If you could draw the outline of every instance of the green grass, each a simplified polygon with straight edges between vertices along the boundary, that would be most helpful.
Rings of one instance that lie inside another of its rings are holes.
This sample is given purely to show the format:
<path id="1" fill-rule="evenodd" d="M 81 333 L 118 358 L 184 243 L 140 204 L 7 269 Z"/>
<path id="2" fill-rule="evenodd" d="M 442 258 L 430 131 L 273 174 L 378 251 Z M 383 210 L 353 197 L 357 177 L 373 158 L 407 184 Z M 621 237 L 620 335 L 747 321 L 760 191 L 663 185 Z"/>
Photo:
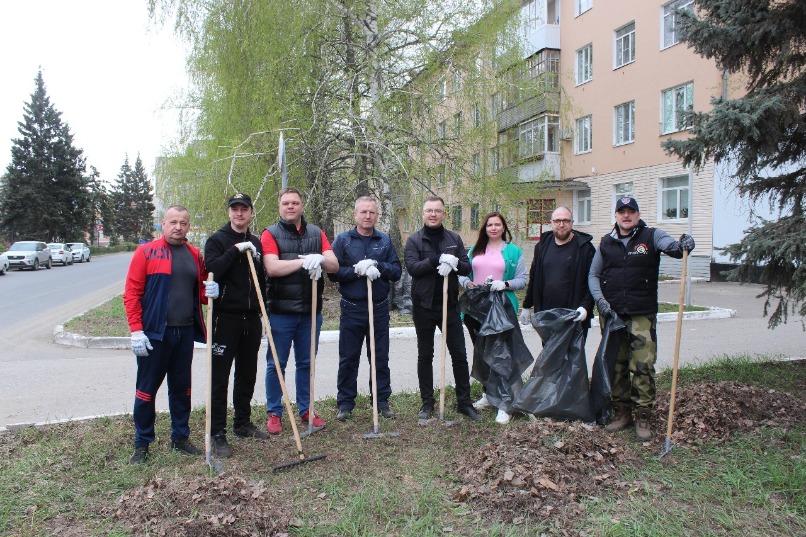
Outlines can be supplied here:
<path id="1" fill-rule="evenodd" d="M 572 521 L 543 520 L 524 512 L 524 521 L 516 525 L 478 514 L 478 506 L 450 500 L 459 487 L 455 468 L 502 431 L 487 413 L 482 423 L 460 422 L 450 428 L 417 426 L 418 395 L 400 392 L 391 398 L 399 419 L 381 421 L 381 431 L 399 431 L 401 437 L 363 440 L 359 436 L 373 430 L 368 397 L 359 396 L 352 420 L 342 424 L 335 420 L 335 401 L 331 398 L 318 402 L 316 408 L 328 422 L 328 428 L 303 441 L 306 455 L 325 453 L 327 458 L 278 475 L 270 472 L 273 465 L 296 458 L 289 434 L 263 442 L 229 438 L 236 456 L 223 462 L 227 473 L 211 480 L 202 458 L 192 459 L 168 453 L 169 418 L 161 413 L 157 421 L 157 437 L 149 463 L 133 467 L 126 464 L 131 451 L 131 416 L 121 416 L 0 433 L 0 535 L 46 536 L 58 529 L 73 535 L 130 535 L 129 531 L 113 514 L 128 505 L 119 501 L 158 477 L 164 483 L 148 506 L 156 524 L 182 524 L 205 516 L 201 506 L 183 510 L 163 495 L 171 483 L 184 490 L 189 482 L 214 483 L 233 475 L 264 482 L 273 495 L 272 510 L 299 519 L 289 531 L 292 536 L 349 535 L 435 536 L 449 534 L 467 536 L 529 536 L 573 530 L 573 534 L 617 536 L 806 535 L 806 426 L 785 430 L 775 427 L 764 427 L 741 433 L 725 444 L 677 447 L 661 461 L 656 456 L 661 439 L 649 449 L 624 436 L 629 448 L 644 454 L 639 465 L 613 469 L 630 488 L 582 500 L 586 512 Z M 703 380 L 736 380 L 783 391 L 806 384 L 806 368 L 801 364 L 752 360 L 740 356 L 723 358 L 701 366 L 687 366 L 681 370 L 681 385 Z M 204 409 L 195 408 L 191 417 L 192 438 L 199 445 L 204 425 Z M 447 419 L 457 418 L 452 411 L 453 391 L 448 389 Z M 264 407 L 253 407 L 253 421 L 263 423 Z M 528 419 L 517 419 L 508 427 L 528 427 Z M 659 376 L 660 390 L 668 383 L 668 370 Z M 473 384 L 473 397 L 480 395 L 480 385 Z M 138 532 L 155 533 L 153 528 L 138 527 Z"/>

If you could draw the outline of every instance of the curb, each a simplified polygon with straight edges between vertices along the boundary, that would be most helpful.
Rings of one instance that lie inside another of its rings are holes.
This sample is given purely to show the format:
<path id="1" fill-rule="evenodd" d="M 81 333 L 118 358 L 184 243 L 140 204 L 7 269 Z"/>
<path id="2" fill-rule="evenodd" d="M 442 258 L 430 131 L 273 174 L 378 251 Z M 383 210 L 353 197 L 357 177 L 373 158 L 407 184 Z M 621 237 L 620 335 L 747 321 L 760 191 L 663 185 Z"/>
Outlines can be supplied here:
<path id="1" fill-rule="evenodd" d="M 64 331 L 63 325 L 57 325 L 54 331 L 52 343 L 69 346 L 92 349 L 131 349 L 130 337 L 90 337 Z M 714 307 L 710 307 L 706 310 L 700 311 L 684 312 L 683 320 L 698 320 L 731 318 L 736 316 L 736 310 Z M 416 337 L 415 327 L 390 327 L 389 339 L 411 339 Z M 325 343 L 337 342 L 339 338 L 339 330 L 320 331 L 319 343 Z M 670 312 L 657 314 L 657 322 L 676 322 L 678 313 Z M 194 349 L 206 348 L 206 344 L 195 342 Z M 522 326 L 521 330 L 532 331 L 535 329 L 530 325 Z M 599 327 L 598 318 L 594 318 L 591 323 L 592 327 Z"/>

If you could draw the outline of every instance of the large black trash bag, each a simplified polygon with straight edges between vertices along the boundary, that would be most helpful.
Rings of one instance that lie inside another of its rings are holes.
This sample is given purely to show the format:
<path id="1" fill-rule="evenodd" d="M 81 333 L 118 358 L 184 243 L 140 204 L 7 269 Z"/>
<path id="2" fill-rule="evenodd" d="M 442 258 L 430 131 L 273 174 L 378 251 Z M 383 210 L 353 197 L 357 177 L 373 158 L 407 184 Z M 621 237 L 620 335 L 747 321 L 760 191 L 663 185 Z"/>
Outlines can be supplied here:
<path id="1" fill-rule="evenodd" d="M 410 315 L 412 312 L 412 307 L 411 290 L 412 278 L 404 268 L 402 272 L 401 278 L 390 286 L 389 298 L 392 309 L 397 309 L 400 314 Z"/>
<path id="2" fill-rule="evenodd" d="M 584 341 L 584 331 L 582 323 L 573 321 L 578 314 L 576 310 L 557 308 L 534 313 L 533 325 L 544 342 L 543 350 L 538 357 L 529 379 L 514 402 L 514 409 L 539 416 L 571 420 L 593 421 L 593 413 L 591 409 Z"/>
<path id="3" fill-rule="evenodd" d="M 513 305 L 504 293 L 490 291 L 488 286 L 479 286 L 466 291 L 459 300 L 459 308 L 462 313 L 470 316 L 481 324 L 475 343 L 471 375 L 484 386 L 488 400 L 492 405 L 511 413 L 512 403 L 523 385 L 521 376 L 534 360 L 523 338 Z"/>
<path id="4" fill-rule="evenodd" d="M 614 372 L 616 355 L 625 335 L 625 324 L 616 314 L 607 317 L 602 328 L 602 338 L 594 360 L 590 388 L 591 406 L 597 423 L 603 424 L 607 422 L 611 408 L 611 397 L 612 389 L 611 382 Z"/>

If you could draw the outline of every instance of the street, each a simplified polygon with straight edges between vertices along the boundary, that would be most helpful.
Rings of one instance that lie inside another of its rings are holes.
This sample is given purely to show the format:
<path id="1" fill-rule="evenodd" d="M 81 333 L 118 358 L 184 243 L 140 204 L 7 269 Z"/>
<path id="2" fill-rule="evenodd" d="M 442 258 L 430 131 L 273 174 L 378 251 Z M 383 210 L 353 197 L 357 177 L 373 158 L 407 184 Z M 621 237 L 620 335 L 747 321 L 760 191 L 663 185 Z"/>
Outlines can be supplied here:
<path id="1" fill-rule="evenodd" d="M 121 292 L 130 254 L 95 257 L 91 263 L 30 273 L 14 272 L 0 278 L 0 329 L 2 376 L 0 387 L 0 429 L 19 423 L 35 423 L 109 414 L 130 413 L 134 398 L 135 359 L 130 350 L 88 349 L 62 346 L 50 343 L 55 326 Z M 742 286 L 730 283 L 699 283 L 692 286 L 693 304 L 730 308 L 737 312 L 735 318 L 689 321 L 683 323 L 680 360 L 685 364 L 726 355 L 779 355 L 789 357 L 806 357 L 806 333 L 797 319 L 772 331 L 767 329 L 767 320 L 762 317 L 762 301 L 754 297 L 763 289 L 756 285 Z M 416 391 L 416 339 L 406 337 L 392 340 L 390 355 L 393 391 Z M 338 364 L 338 343 L 333 334 L 327 334 L 320 345 L 316 367 L 315 395 L 317 399 L 335 395 L 335 381 Z M 658 324 L 659 369 L 671 366 L 674 350 L 675 322 Z M 206 382 L 205 351 L 197 348 L 194 355 L 192 400 L 194 407 L 203 405 Z M 265 403 L 264 378 L 266 343 L 260 352 L 254 403 Z M 663 284 L 660 293 L 661 301 L 677 302 L 679 294 L 679 284 Z M 590 331 L 586 349 L 590 368 L 599 342 L 598 328 Z M 527 343 L 535 356 L 539 353 L 540 343 L 536 333 L 530 328 L 523 332 Z M 360 370 L 359 387 L 366 394 L 369 372 L 365 361 Z M 167 388 L 164 384 L 156 398 L 159 410 L 167 410 Z M 436 333 L 435 381 L 439 382 L 439 332 Z M 293 357 L 289 362 L 288 377 L 289 391 L 294 394 Z M 452 381 L 449 356 L 448 383 Z"/>

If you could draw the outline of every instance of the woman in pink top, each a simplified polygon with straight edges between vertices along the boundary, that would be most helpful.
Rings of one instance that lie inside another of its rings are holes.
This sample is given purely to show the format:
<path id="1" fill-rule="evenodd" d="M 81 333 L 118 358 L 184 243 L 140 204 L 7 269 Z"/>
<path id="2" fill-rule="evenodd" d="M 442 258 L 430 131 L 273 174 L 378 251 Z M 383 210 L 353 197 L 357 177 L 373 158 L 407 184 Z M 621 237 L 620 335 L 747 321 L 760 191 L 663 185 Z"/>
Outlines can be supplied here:
<path id="1" fill-rule="evenodd" d="M 476 243 L 469 251 L 473 272 L 467 277 L 459 277 L 460 284 L 466 289 L 490 283 L 490 291 L 504 292 L 512 303 L 516 314 L 518 313 L 519 303 L 514 291 L 525 288 L 527 281 L 527 272 L 521 249 L 511 242 L 512 237 L 503 214 L 494 211 L 486 215 L 480 228 Z M 463 315 L 463 321 L 475 346 L 476 336 L 481 325 L 469 315 Z M 508 409 L 500 408 L 495 421 L 502 424 L 508 423 L 510 419 Z M 490 407 L 485 394 L 473 406 L 478 410 Z"/>

